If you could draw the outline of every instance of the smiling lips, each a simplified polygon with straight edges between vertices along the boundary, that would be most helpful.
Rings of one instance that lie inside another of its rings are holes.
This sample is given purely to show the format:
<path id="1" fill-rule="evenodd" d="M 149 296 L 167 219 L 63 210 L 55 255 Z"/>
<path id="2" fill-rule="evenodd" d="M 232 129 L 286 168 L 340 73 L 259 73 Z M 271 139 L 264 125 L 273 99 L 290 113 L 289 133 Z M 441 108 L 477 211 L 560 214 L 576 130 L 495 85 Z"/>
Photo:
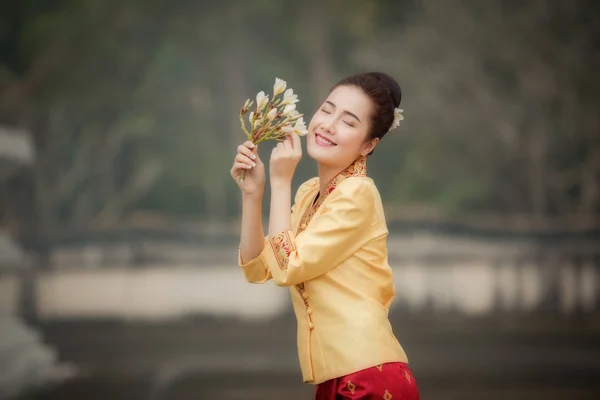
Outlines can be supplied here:
<path id="1" fill-rule="evenodd" d="M 330 147 L 337 146 L 337 144 L 331 141 L 318 133 L 316 133 L 315 136 L 315 141 L 318 145 L 326 147 Z"/>

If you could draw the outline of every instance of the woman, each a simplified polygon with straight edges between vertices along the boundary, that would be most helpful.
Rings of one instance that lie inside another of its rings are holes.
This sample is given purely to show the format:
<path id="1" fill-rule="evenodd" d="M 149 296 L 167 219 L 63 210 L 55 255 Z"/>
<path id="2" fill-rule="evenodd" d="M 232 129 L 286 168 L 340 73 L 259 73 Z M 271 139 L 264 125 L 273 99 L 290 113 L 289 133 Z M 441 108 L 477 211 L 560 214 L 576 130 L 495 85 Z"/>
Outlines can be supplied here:
<path id="1" fill-rule="evenodd" d="M 395 294 L 391 269 L 387 261 L 386 239 L 388 234 L 381 198 L 373 181 L 366 174 L 366 159 L 387 132 L 397 126 L 400 119 L 401 89 L 394 79 L 384 73 L 361 73 L 344 79 L 337 83 L 314 115 L 308 127 L 307 152 L 318 164 L 318 176 L 303 183 L 296 192 L 293 206 L 291 199 L 291 184 L 295 169 L 302 155 L 300 138 L 293 134 L 273 148 L 270 159 L 270 177 L 271 197 L 268 234 L 263 233 L 261 207 L 265 182 L 264 166 L 258 155 L 256 147 L 250 141 L 239 146 L 231 172 L 242 192 L 243 199 L 239 263 L 248 282 L 263 283 L 272 279 L 277 285 L 289 287 L 298 324 L 297 339 L 299 360 L 304 381 L 316 385 L 316 399 L 419 399 L 416 383 L 408 367 L 406 354 L 395 337 L 388 319 L 388 310 Z M 236 178 L 246 170 L 245 180 L 241 183 Z"/>

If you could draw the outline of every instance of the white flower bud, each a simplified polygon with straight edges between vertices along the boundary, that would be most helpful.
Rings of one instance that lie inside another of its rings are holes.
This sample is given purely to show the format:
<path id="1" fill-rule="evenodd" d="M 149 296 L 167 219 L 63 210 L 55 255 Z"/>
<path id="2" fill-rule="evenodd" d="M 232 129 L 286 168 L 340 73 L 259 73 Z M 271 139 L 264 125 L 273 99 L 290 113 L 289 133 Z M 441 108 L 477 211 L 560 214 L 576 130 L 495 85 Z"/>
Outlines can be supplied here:
<path id="1" fill-rule="evenodd" d="M 300 117 L 296 122 L 293 129 L 299 136 L 305 136 L 308 132 L 302 117 Z"/>
<path id="2" fill-rule="evenodd" d="M 268 104 L 269 100 L 268 95 L 265 94 L 264 91 L 261 91 L 256 95 L 257 107 L 260 111 L 261 110 Z"/>
<path id="3" fill-rule="evenodd" d="M 294 104 L 298 102 L 297 95 L 294 94 L 292 88 L 290 88 L 285 91 L 283 100 L 281 104 L 281 105 Z"/>
<path id="4" fill-rule="evenodd" d="M 281 131 L 287 134 L 290 134 L 295 132 L 294 128 L 290 125 L 287 125 L 283 127 L 282 126 Z"/>
<path id="5" fill-rule="evenodd" d="M 283 115 L 286 116 L 290 116 L 292 112 L 294 112 L 296 108 L 296 105 L 294 104 L 287 104 L 282 112 Z"/>
<path id="6" fill-rule="evenodd" d="M 273 98 L 280 94 L 285 90 L 287 85 L 286 81 L 282 80 L 283 79 L 276 78 L 273 90 Z"/>
<path id="7" fill-rule="evenodd" d="M 277 116 L 277 110 L 278 109 L 274 108 L 266 115 L 267 120 L 271 121 L 272 120 Z"/>

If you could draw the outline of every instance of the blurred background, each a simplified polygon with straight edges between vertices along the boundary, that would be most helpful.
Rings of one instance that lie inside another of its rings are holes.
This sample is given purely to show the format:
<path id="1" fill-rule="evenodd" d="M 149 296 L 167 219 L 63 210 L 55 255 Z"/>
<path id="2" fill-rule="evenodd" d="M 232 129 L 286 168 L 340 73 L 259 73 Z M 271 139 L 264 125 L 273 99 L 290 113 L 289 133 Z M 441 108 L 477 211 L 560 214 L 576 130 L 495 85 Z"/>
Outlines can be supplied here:
<path id="1" fill-rule="evenodd" d="M 331 87 L 340 78 L 359 71 L 381 70 L 397 78 L 403 89 L 404 123 L 385 138 L 368 162 L 368 169 L 381 191 L 388 217 L 390 262 L 394 270 L 397 296 L 389 315 L 395 331 L 407 352 L 424 399 L 600 399 L 600 200 L 600 3 L 595 1 L 505 0 L 330 0 L 176 1 L 7 0 L 0 4 L 0 399 L 146 399 L 310 399 L 315 388 L 302 383 L 296 355 L 295 322 L 287 289 L 246 283 L 236 264 L 241 197 L 229 173 L 236 147 L 244 138 L 237 119 L 241 105 L 259 91 L 271 92 L 275 77 L 283 78 L 299 97 L 298 109 L 309 119 Z M 317 173 L 313 162 L 305 155 L 295 176 L 295 186 Z M 272 144 L 265 143 L 259 151 L 266 160 Z"/>

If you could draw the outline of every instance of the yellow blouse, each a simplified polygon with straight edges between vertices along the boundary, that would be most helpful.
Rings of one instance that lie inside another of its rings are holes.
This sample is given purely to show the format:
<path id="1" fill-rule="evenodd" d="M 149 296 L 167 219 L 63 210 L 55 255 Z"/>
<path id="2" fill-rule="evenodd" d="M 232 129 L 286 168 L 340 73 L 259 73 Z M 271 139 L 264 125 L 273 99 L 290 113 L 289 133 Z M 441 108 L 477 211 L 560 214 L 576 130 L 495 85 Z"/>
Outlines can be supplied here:
<path id="1" fill-rule="evenodd" d="M 335 177 L 319 195 L 319 178 L 312 178 L 301 185 L 296 194 L 292 211 L 292 230 L 265 239 L 265 245 L 259 257 L 245 263 L 238 253 L 238 261 L 249 283 L 263 283 L 272 279 L 278 286 L 289 286 L 297 322 L 297 343 L 299 360 L 304 382 L 315 384 L 387 362 L 408 362 L 405 352 L 394 335 L 388 316 L 388 311 L 395 294 L 391 269 L 388 263 L 386 241 L 388 233 L 380 195 L 372 179 L 366 176 L 366 159 L 361 157 Z"/>

